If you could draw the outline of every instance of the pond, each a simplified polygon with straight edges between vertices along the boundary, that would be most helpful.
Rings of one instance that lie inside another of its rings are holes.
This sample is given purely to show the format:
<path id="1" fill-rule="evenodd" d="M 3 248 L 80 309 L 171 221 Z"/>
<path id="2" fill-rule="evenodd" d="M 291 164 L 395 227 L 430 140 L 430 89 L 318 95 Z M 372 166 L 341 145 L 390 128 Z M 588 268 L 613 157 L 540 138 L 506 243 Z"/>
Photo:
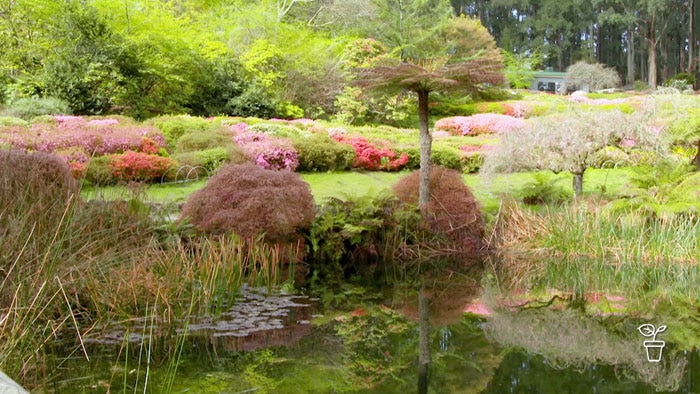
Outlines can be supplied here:
<path id="1" fill-rule="evenodd" d="M 302 296 L 282 294 L 267 297 L 263 289 L 244 288 L 241 301 L 220 316 L 192 319 L 185 325 L 167 328 L 161 323 L 146 319 L 113 325 L 99 336 L 84 339 L 85 352 L 72 338 L 54 346 L 45 382 L 32 392 L 75 393 L 388 393 L 417 392 L 418 324 L 393 309 L 379 303 L 341 313 L 321 309 L 315 300 Z M 530 308 L 492 313 L 488 318 L 467 314 L 449 324 L 434 324 L 431 331 L 430 393 L 617 393 L 692 392 L 700 389 L 700 357 L 697 351 L 682 350 L 677 344 L 666 342 L 659 362 L 649 362 L 643 344 L 645 339 L 637 328 L 644 319 L 619 315 L 595 316 L 573 309 Z"/>

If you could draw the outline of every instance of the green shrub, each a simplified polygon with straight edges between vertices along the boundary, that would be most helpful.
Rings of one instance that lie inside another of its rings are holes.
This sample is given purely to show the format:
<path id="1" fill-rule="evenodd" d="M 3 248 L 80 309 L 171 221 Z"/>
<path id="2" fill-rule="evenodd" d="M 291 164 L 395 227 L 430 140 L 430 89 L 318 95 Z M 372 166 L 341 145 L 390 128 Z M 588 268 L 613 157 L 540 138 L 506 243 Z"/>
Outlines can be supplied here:
<path id="1" fill-rule="evenodd" d="M 307 259 L 312 277 L 311 285 L 315 287 L 322 280 L 322 285 L 338 284 L 352 275 L 366 274 L 379 263 L 392 257 L 393 251 L 387 249 L 387 239 L 397 223 L 394 216 L 397 200 L 391 196 L 380 195 L 346 199 L 330 198 L 321 205 L 309 233 L 309 253 Z"/>
<path id="2" fill-rule="evenodd" d="M 455 149 L 451 148 L 432 148 L 432 164 L 455 170 L 462 171 L 462 163 L 459 151 Z"/>
<path id="3" fill-rule="evenodd" d="M 86 181 L 94 185 L 109 185 L 117 183 L 117 178 L 114 176 L 110 165 L 111 161 L 109 156 L 100 156 L 96 157 L 93 157 L 88 163 L 86 167 L 84 178 Z"/>
<path id="4" fill-rule="evenodd" d="M 268 241 L 285 241 L 299 237 L 299 231 L 310 227 L 315 214 L 315 206 L 309 185 L 302 180 L 298 174 L 287 171 L 266 170 L 252 164 L 228 165 L 223 167 L 210 179 L 205 187 L 191 195 L 182 210 L 182 217 L 190 219 L 192 223 L 207 233 L 225 233 L 231 231 L 245 238 L 253 237 L 263 233 Z"/>
<path id="5" fill-rule="evenodd" d="M 473 153 L 461 156 L 460 161 L 461 159 L 461 166 L 462 172 L 467 173 L 475 173 L 479 171 L 484 162 L 484 155 L 480 153 Z"/>
<path id="6" fill-rule="evenodd" d="M 349 170 L 352 166 L 355 156 L 355 151 L 352 146 L 339 143 L 327 136 L 318 134 L 305 138 L 298 138 L 293 140 L 293 144 L 298 154 L 299 165 L 297 171 L 338 171 Z"/>
<path id="7" fill-rule="evenodd" d="M 150 122 L 151 123 L 161 130 L 165 137 L 167 143 L 169 147 L 173 148 L 179 139 L 184 135 L 190 133 L 203 133 L 218 130 L 221 126 L 203 118 L 181 115 L 183 116 L 165 116 L 152 119 Z"/>
<path id="8" fill-rule="evenodd" d="M 631 149 L 628 155 L 630 163 L 634 165 L 640 165 L 642 166 L 653 165 L 660 160 L 660 156 L 658 152 L 643 149 L 635 148 L 636 149 Z"/>
<path id="9" fill-rule="evenodd" d="M 29 124 L 28 122 L 19 118 L 13 117 L 4 116 L 0 116 L 0 127 L 21 126 L 28 126 Z"/>
<path id="10" fill-rule="evenodd" d="M 29 120 L 35 117 L 43 115 L 68 115 L 72 113 L 67 102 L 56 98 L 49 97 L 43 98 L 35 97 L 19 99 L 9 104 L 0 113 L 1 116 L 20 118 L 25 120 Z"/>
<path id="11" fill-rule="evenodd" d="M 420 168 L 420 148 L 415 148 L 409 147 L 407 148 L 397 148 L 396 151 L 397 155 L 407 154 L 408 158 L 408 161 L 403 168 L 411 170 L 415 170 Z"/>
<path id="12" fill-rule="evenodd" d="M 281 124 L 263 123 L 257 123 L 259 124 L 254 124 L 248 127 L 249 131 L 265 134 L 273 136 L 280 137 L 289 138 L 296 137 L 303 133 L 301 130 L 295 127 Z"/>
<path id="13" fill-rule="evenodd" d="M 635 80 L 633 85 L 633 89 L 638 92 L 642 92 L 645 91 L 650 90 L 650 87 L 648 83 L 644 81 L 639 80 Z"/>
<path id="14" fill-rule="evenodd" d="M 689 87 L 688 86 L 692 89 L 693 85 L 695 84 L 696 80 L 695 76 L 689 73 L 681 72 L 668 79 L 664 82 L 664 86 L 673 87 L 682 91 Z"/>
<path id="15" fill-rule="evenodd" d="M 231 136 L 221 132 L 203 131 L 197 132 L 187 133 L 178 138 L 176 148 L 177 146 L 177 152 L 187 152 L 198 151 L 220 147 L 226 147 L 230 145 L 235 145 Z"/>
<path id="16" fill-rule="evenodd" d="M 433 147 L 431 158 L 433 164 L 460 171 L 464 169 L 465 160 L 457 149 L 449 147 Z M 396 149 L 397 155 L 406 154 L 408 157 L 408 161 L 404 167 L 406 169 L 416 170 L 420 168 L 420 148 L 407 147 L 409 148 L 400 148 Z"/>
<path id="17" fill-rule="evenodd" d="M 211 173 L 223 165 L 231 162 L 238 164 L 245 162 L 247 159 L 244 153 L 236 146 L 226 147 L 228 148 L 221 147 L 208 149 L 196 152 L 201 164 L 199 164 Z"/>
<path id="18" fill-rule="evenodd" d="M 593 166 L 597 168 L 613 168 L 622 166 L 626 166 L 630 164 L 630 160 L 629 156 L 625 151 L 618 147 L 613 146 L 609 146 L 600 150 L 594 154 L 594 158 L 592 162 Z"/>
<path id="19" fill-rule="evenodd" d="M 532 181 L 526 184 L 518 193 L 518 197 L 526 204 L 536 205 L 543 204 L 557 204 L 566 202 L 571 200 L 572 196 L 571 191 L 558 183 L 559 180 L 550 173 L 546 172 L 531 173 Z"/>

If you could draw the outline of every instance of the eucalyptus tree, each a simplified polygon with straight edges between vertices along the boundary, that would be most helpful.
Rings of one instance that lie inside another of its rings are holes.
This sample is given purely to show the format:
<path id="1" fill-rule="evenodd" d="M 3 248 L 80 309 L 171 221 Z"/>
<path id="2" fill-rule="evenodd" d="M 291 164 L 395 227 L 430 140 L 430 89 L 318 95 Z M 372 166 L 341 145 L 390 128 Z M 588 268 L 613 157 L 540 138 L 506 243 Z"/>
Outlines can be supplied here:
<path id="1" fill-rule="evenodd" d="M 603 10 L 599 17 L 600 22 L 615 23 L 633 27 L 641 33 L 647 45 L 647 51 L 648 83 L 650 87 L 655 89 L 657 85 L 657 48 L 660 42 L 664 38 L 670 22 L 672 13 L 678 0 L 608 0 L 597 2 Z"/>
<path id="2" fill-rule="evenodd" d="M 428 100 L 431 92 L 445 92 L 454 91 L 473 92 L 479 90 L 483 84 L 500 84 L 504 82 L 502 57 L 492 37 L 479 21 L 464 17 L 456 17 L 429 38 L 422 39 L 419 46 L 413 46 L 413 52 L 416 57 L 408 58 L 386 58 L 375 66 L 360 70 L 356 84 L 362 87 L 396 92 L 407 90 L 417 94 L 420 137 L 420 172 L 419 207 L 425 205 L 430 199 L 429 173 L 430 169 L 432 138 L 429 129 L 429 115 Z"/>

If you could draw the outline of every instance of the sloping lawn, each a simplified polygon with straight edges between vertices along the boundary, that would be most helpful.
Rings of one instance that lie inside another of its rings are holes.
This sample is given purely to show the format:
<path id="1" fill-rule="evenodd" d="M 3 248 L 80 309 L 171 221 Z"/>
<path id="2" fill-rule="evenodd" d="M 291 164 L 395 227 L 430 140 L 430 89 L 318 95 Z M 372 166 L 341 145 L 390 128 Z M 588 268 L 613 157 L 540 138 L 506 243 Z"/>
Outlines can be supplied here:
<path id="1" fill-rule="evenodd" d="M 387 189 L 409 172 L 368 172 L 350 171 L 348 172 L 320 173 L 302 173 L 302 177 L 310 186 L 317 203 L 321 203 L 328 197 L 342 198 L 375 194 Z M 205 185 L 206 180 L 200 180 L 195 182 L 151 185 L 135 190 L 122 186 L 115 186 L 95 188 L 91 187 L 83 187 L 81 195 L 86 199 L 129 199 L 139 193 L 146 202 L 169 204 L 184 203 L 189 195 Z M 516 173 L 499 176 L 492 180 L 485 180 L 477 174 L 465 174 L 463 178 L 487 211 L 495 211 L 498 206 L 499 196 L 515 193 L 532 180 L 531 173 Z M 597 193 L 616 194 L 623 190 L 633 172 L 627 168 L 617 169 L 588 169 L 584 177 L 584 193 Z M 563 173 L 554 176 L 553 181 L 565 188 L 571 188 L 572 178 L 571 174 Z"/>

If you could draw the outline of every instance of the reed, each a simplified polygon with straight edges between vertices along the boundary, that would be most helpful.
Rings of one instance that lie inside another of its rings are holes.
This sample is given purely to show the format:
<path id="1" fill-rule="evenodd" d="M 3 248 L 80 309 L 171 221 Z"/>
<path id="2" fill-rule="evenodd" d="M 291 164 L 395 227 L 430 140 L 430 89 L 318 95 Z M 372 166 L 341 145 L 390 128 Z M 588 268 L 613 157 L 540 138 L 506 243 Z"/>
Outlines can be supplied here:
<path id="1" fill-rule="evenodd" d="M 244 240 L 231 236 L 205 237 L 174 234 L 163 242 L 155 230 L 158 226 L 139 200 L 82 202 L 78 197 L 79 190 L 64 163 L 48 155 L 0 151 L 0 281 L 0 369 L 29 388 L 47 379 L 51 373 L 46 363 L 46 345 L 62 334 L 71 333 L 77 338 L 78 352 L 88 359 L 89 353 L 82 344 L 82 338 L 99 335 L 100 328 L 112 321 L 123 321 L 146 316 L 159 325 L 180 322 L 192 315 L 216 313 L 232 303 L 243 280 L 274 287 L 281 280 L 280 265 L 287 261 L 283 246 L 264 244 L 261 239 Z"/>
<path id="2" fill-rule="evenodd" d="M 644 216 L 638 213 L 622 213 L 609 211 L 588 202 L 534 212 L 514 203 L 503 203 L 494 224 L 490 244 L 501 256 L 491 261 L 501 286 L 509 288 L 530 288 L 539 286 L 569 291 L 579 294 L 590 291 L 611 291 L 642 297 L 652 294 L 663 297 L 681 296 L 698 297 L 700 293 L 695 285 L 700 277 L 700 220 L 686 214 L 661 219 Z"/>

